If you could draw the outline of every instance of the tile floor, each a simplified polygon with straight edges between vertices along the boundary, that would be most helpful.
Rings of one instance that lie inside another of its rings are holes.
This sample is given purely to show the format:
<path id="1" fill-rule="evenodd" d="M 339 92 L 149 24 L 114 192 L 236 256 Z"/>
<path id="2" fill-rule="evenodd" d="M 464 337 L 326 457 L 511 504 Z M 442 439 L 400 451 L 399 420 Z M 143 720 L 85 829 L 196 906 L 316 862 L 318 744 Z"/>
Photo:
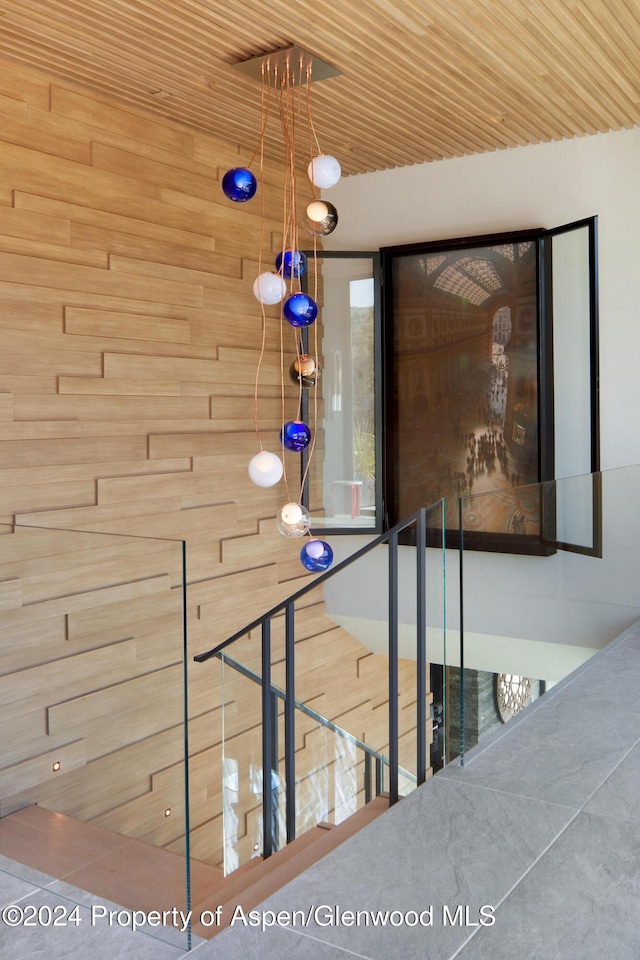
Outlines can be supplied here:
<path id="1" fill-rule="evenodd" d="M 452 765 L 266 901 L 255 914 L 265 930 L 239 914 L 234 925 L 209 942 L 194 938 L 189 954 L 184 935 L 150 927 L 135 933 L 90 916 L 96 898 L 0 857 L 0 905 L 43 907 L 41 917 L 78 906 L 79 925 L 2 928 L 0 932 L 0 960 L 34 960 L 86 956 L 94 960 L 241 960 L 345 960 L 351 956 L 371 960 L 571 960 L 639 960 L 640 943 L 640 623 L 635 626 L 468 756 L 464 767 Z M 373 925 L 375 912 L 387 913 L 386 925 Z"/>

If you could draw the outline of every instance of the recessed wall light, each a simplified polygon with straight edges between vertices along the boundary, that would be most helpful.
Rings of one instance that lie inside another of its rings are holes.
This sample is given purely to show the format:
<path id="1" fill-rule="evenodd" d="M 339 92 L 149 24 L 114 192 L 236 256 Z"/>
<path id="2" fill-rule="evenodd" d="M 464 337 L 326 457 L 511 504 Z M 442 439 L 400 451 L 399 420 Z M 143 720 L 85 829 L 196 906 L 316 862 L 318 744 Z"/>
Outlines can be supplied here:
<path id="1" fill-rule="evenodd" d="M 61 764 L 59 761 L 55 761 L 52 765 L 52 771 L 54 772 L 58 772 L 61 768 Z"/>
<path id="2" fill-rule="evenodd" d="M 164 812 L 164 816 L 166 817 L 170 817 L 172 812 L 171 808 L 166 808 Z"/>

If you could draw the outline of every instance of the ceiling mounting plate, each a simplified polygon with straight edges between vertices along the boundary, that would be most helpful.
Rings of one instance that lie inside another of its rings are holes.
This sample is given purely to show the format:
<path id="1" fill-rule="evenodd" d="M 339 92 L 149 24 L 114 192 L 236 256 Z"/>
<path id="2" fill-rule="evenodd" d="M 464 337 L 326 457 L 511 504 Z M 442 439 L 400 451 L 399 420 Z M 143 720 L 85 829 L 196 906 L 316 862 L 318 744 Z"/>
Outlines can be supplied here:
<path id="1" fill-rule="evenodd" d="M 257 80 L 262 81 L 264 70 L 264 76 L 273 82 L 274 78 L 284 83 L 287 77 L 292 84 L 306 83 L 308 79 L 313 82 L 341 75 L 340 71 L 296 45 L 291 45 L 266 54 L 257 56 L 233 65 L 234 68 Z"/>

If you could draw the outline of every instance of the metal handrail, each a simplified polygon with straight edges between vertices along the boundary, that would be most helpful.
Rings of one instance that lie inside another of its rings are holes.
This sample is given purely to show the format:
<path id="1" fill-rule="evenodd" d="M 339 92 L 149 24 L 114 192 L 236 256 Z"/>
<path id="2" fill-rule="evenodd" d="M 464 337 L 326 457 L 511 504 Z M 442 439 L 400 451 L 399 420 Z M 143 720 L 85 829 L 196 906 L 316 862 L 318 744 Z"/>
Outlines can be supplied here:
<path id="1" fill-rule="evenodd" d="M 273 689 L 271 678 L 271 621 L 274 616 L 285 612 L 285 699 L 284 721 L 287 843 L 295 838 L 295 714 L 298 702 L 295 698 L 295 643 L 294 630 L 295 602 L 382 544 L 389 543 L 388 611 L 389 635 L 388 660 L 389 802 L 392 806 L 399 798 L 399 725 L 398 708 L 399 686 L 398 643 L 398 550 L 400 533 L 415 524 L 416 560 L 416 711 L 417 741 L 416 781 L 419 786 L 426 780 L 426 663 L 426 518 L 428 512 L 440 506 L 442 512 L 443 550 L 446 509 L 446 500 L 441 499 L 428 507 L 423 507 L 297 591 L 215 647 L 195 656 L 194 660 L 201 663 L 218 656 L 229 646 L 257 627 L 261 627 L 262 749 L 263 783 L 270 783 L 270 774 L 277 769 L 277 758 L 274 754 L 274 739 L 275 729 L 272 705 Z M 274 840 L 273 831 L 267 826 L 274 822 L 273 791 L 264 788 L 262 801 L 263 833 L 263 858 L 269 857 L 273 851 Z"/>
<path id="2" fill-rule="evenodd" d="M 216 646 L 205 652 L 194 656 L 194 661 L 203 662 L 215 656 L 224 649 L 263 623 L 266 619 L 270 619 L 285 610 L 289 602 L 295 603 L 299 599 L 377 547 L 389 541 L 392 536 L 398 534 L 415 523 L 419 524 L 422 514 L 426 517 L 427 513 L 445 502 L 443 498 L 430 505 L 419 510 L 348 557 L 304 586 L 284 600 Z"/>

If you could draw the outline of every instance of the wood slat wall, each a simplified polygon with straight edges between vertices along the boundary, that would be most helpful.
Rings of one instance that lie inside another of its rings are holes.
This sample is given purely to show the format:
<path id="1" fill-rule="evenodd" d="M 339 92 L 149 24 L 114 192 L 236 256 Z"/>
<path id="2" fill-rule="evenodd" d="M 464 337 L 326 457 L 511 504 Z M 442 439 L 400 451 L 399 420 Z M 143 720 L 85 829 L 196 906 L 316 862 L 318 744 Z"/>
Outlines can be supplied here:
<path id="1" fill-rule="evenodd" d="M 220 191 L 219 172 L 238 162 L 238 148 L 171 124 L 131 112 L 6 63 L 0 63 L 0 342 L 0 520 L 53 528 L 18 532 L 0 528 L 0 737 L 0 814 L 32 802 L 179 850 L 182 845 L 182 732 L 181 555 L 177 544 L 136 538 L 178 538 L 187 541 L 189 656 L 217 643 L 292 590 L 304 572 L 297 561 L 298 546 L 279 537 L 272 520 L 283 501 L 283 487 L 261 490 L 247 481 L 246 462 L 258 450 L 252 420 L 255 366 L 260 346 L 260 314 L 251 290 L 261 228 L 259 206 L 229 204 Z M 327 619 L 319 597 L 301 614 L 300 692 L 331 718 L 347 716 L 355 734 L 384 747 L 385 666 Z M 219 669 L 189 662 L 195 855 L 217 862 L 221 859 L 221 693 Z M 277 322 L 269 328 L 262 380 L 263 426 L 276 442 L 281 410 Z M 253 713 L 230 684 L 225 695 L 247 744 L 255 735 Z M 280 224 L 269 219 L 265 235 L 277 238 Z M 256 639 L 250 639 L 243 652 L 254 663 Z M 274 184 L 280 171 L 274 165 L 266 171 Z M 402 725 L 411 740 L 411 718 Z M 283 644 L 279 625 L 273 642 Z"/>

